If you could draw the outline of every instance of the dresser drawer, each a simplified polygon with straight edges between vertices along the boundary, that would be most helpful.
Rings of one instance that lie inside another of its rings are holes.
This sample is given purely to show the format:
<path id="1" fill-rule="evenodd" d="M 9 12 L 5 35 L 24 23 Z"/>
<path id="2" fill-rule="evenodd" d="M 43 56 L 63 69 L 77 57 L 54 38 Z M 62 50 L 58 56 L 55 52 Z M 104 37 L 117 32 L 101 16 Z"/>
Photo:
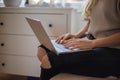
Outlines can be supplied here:
<path id="1" fill-rule="evenodd" d="M 25 19 L 25 17 L 29 17 L 39 19 L 42 23 L 45 29 L 49 36 L 58 36 L 67 32 L 67 16 L 62 14 L 57 14 L 59 15 L 55 14 L 0 14 L 0 33 L 13 34 L 30 34 L 30 35 L 34 34 L 29 25 Z"/>
<path id="2" fill-rule="evenodd" d="M 31 57 L 19 56 L 5 55 L 0 55 L 1 62 L 0 60 L 1 64 L 0 62 L 1 71 L 0 72 L 4 73 L 13 74 L 19 75 L 30 76 L 34 76 L 39 77 L 40 75 L 40 63 L 38 59 L 36 58 L 38 57 Z"/>
<path id="3" fill-rule="evenodd" d="M 37 52 L 37 49 L 40 44 L 35 36 L 25 36 L 11 35 L 0 35 L 0 54 L 10 54 L 21 55 L 36 56 Z"/>

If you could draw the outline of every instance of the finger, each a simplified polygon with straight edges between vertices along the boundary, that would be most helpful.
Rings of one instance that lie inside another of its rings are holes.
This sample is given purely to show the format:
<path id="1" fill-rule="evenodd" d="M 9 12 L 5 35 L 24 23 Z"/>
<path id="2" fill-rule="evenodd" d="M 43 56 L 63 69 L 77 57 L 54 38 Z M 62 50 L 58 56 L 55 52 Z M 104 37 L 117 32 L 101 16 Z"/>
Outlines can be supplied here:
<path id="1" fill-rule="evenodd" d="M 68 39 L 64 41 L 66 42 L 64 43 L 71 42 L 73 41 L 73 39 Z"/>
<path id="2" fill-rule="evenodd" d="M 64 36 L 60 36 L 62 37 L 58 37 L 56 40 L 57 43 L 60 43 Z"/>
<path id="3" fill-rule="evenodd" d="M 71 42 L 69 42 L 63 45 L 67 48 L 71 47 L 75 45 L 75 43 Z"/>
<path id="4" fill-rule="evenodd" d="M 66 35 L 66 37 L 65 35 L 61 41 L 61 44 L 64 44 L 66 41 L 67 40 L 69 39 L 69 36 Z"/>
<path id="5" fill-rule="evenodd" d="M 69 39 L 71 40 L 66 40 L 64 44 L 62 44 L 66 47 L 68 47 L 76 43 L 75 42 L 73 39 Z"/>
<path id="6" fill-rule="evenodd" d="M 66 47 L 67 47 L 67 48 L 72 46 L 72 48 L 79 48 L 80 44 L 79 42 L 74 39 L 71 40 L 63 45 Z"/>
<path id="7" fill-rule="evenodd" d="M 69 38 L 67 37 L 66 35 L 64 38 L 63 36 L 62 43 L 65 43 L 63 42 Z"/>
<path id="8" fill-rule="evenodd" d="M 61 37 L 63 36 L 58 36 L 56 39 L 56 43 Z"/>
<path id="9" fill-rule="evenodd" d="M 71 50 L 77 50 L 81 48 L 77 45 L 73 45 L 75 46 L 71 47 Z"/>
<path id="10" fill-rule="evenodd" d="M 63 45 L 66 46 L 72 43 L 70 40 L 65 40 L 67 41 L 64 41 Z"/>
<path id="11" fill-rule="evenodd" d="M 71 40 L 66 40 L 66 41 L 63 45 L 68 48 L 69 47 L 77 45 L 81 45 L 80 44 L 77 39 L 69 39 Z"/>

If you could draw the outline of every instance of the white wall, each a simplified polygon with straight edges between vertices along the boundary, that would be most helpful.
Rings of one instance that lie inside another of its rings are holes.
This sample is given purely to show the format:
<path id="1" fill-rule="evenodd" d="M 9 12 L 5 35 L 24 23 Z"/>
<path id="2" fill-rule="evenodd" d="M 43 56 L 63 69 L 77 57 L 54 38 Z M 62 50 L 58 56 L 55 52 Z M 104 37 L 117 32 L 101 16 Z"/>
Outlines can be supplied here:
<path id="1" fill-rule="evenodd" d="M 86 22 L 83 17 L 82 12 L 77 12 L 77 15 L 75 17 L 76 21 L 75 19 L 75 27 L 72 28 L 73 32 L 72 30 L 72 33 L 76 33 L 80 31 L 86 24 Z"/>
<path id="2" fill-rule="evenodd" d="M 78 22 L 79 20 L 78 25 L 79 26 L 78 29 L 79 30 L 85 26 L 86 22 L 83 18 L 82 14 L 81 13 L 78 13 L 77 17 L 78 15 Z"/>
<path id="3" fill-rule="evenodd" d="M 75 30 L 75 32 L 81 31 L 79 30 L 84 27 L 86 23 L 86 22 L 83 17 L 82 14 L 83 9 L 85 4 L 85 0 L 81 0 L 81 2 L 77 3 L 71 3 L 71 7 L 77 10 L 77 20 L 75 21 L 79 21 L 77 23 L 78 26 Z"/>

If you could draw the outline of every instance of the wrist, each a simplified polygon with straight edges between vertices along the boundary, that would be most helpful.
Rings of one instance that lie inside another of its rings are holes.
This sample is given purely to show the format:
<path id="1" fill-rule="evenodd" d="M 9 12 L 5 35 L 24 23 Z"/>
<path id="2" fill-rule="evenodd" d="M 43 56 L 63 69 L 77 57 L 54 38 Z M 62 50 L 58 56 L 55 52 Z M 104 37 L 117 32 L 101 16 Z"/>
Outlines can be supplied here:
<path id="1" fill-rule="evenodd" d="M 97 48 L 96 41 L 97 40 L 91 40 L 92 49 L 93 48 Z"/>
<path id="2" fill-rule="evenodd" d="M 79 35 L 77 34 L 73 36 L 76 38 L 79 38 Z"/>
<path id="3" fill-rule="evenodd" d="M 83 32 L 81 32 L 75 35 L 76 38 L 81 38 L 85 36 L 85 33 Z"/>

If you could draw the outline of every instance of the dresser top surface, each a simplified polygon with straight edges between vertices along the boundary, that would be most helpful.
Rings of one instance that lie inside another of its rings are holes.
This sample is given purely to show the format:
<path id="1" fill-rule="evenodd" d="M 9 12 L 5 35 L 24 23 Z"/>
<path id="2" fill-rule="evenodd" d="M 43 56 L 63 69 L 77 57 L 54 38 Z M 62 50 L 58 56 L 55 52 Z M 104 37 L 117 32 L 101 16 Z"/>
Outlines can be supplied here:
<path id="1" fill-rule="evenodd" d="M 0 13 L 10 12 L 9 13 L 11 12 L 12 13 L 71 13 L 72 11 L 76 11 L 72 8 L 55 8 L 41 7 L 0 7 Z"/>

